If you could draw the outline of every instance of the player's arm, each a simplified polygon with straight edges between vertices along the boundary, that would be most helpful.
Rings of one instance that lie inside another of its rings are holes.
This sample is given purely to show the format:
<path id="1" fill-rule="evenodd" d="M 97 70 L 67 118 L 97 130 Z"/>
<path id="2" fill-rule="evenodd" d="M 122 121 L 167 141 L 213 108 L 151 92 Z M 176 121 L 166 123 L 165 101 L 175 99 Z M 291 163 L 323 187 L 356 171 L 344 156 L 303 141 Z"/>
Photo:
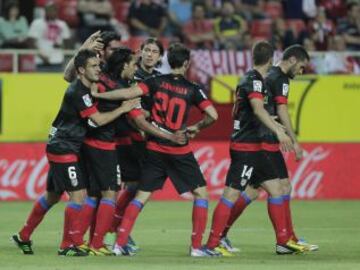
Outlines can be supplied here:
<path id="1" fill-rule="evenodd" d="M 200 131 L 201 130 L 213 124 L 218 118 L 218 114 L 214 106 L 212 105 L 208 105 L 203 111 L 205 114 L 204 118 L 200 121 L 195 124 L 188 127 L 187 129 L 187 133 L 189 138 L 194 138 Z"/>
<path id="2" fill-rule="evenodd" d="M 111 122 L 120 116 L 128 112 L 140 105 L 140 99 L 132 99 L 134 100 L 129 100 L 122 102 L 121 106 L 114 110 L 109 112 L 99 112 L 97 111 L 89 116 L 90 119 L 98 126 L 102 126 L 107 124 Z"/>
<path id="3" fill-rule="evenodd" d="M 142 86 L 142 84 L 137 84 L 127 88 L 117 89 L 116 89 L 112 91 L 100 93 L 98 91 L 98 87 L 96 84 L 92 84 L 91 89 L 91 93 L 93 97 L 101 99 L 112 100 L 123 100 L 132 99 L 143 95 L 147 93 L 148 89 Z"/>
<path id="4" fill-rule="evenodd" d="M 165 139 L 181 145 L 186 143 L 187 139 L 184 131 L 178 131 L 174 133 L 169 132 L 165 130 L 161 130 L 160 128 L 156 127 L 146 120 L 146 115 L 139 109 L 135 109 L 130 112 L 130 116 L 133 121 L 138 128 L 146 133 L 162 139 Z"/>
<path id="5" fill-rule="evenodd" d="M 292 142 L 289 136 L 287 136 L 282 126 L 274 121 L 266 110 L 265 111 L 263 100 L 259 98 L 251 98 L 250 101 L 251 106 L 256 117 L 267 127 L 276 134 L 277 137 L 284 151 L 291 151 L 293 148 Z"/>
<path id="6" fill-rule="evenodd" d="M 288 110 L 288 108 L 287 104 L 278 104 L 277 107 L 277 114 L 281 123 L 285 126 L 286 131 L 292 140 L 294 147 L 295 154 L 296 158 L 296 160 L 300 160 L 303 156 L 303 150 L 297 140 L 297 138 L 293 128 Z"/>
<path id="7" fill-rule="evenodd" d="M 100 37 L 101 31 L 96 31 L 98 32 L 93 33 L 83 44 L 79 49 L 79 51 L 82 50 L 87 49 L 98 52 L 99 51 L 103 49 L 103 45 L 102 41 Z M 64 80 L 70 83 L 71 82 L 76 78 L 76 71 L 74 63 L 75 56 L 73 56 L 69 61 L 66 66 L 64 72 Z"/>

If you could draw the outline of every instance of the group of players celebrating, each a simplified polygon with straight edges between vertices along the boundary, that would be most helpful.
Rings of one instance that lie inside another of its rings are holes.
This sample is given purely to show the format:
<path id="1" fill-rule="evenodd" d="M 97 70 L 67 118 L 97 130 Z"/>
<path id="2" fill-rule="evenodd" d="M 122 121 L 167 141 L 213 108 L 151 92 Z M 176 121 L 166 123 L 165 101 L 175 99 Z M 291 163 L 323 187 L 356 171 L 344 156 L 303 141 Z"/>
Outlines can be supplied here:
<path id="1" fill-rule="evenodd" d="M 23 228 L 11 238 L 24 254 L 33 254 L 31 236 L 50 208 L 57 203 L 66 191 L 69 197 L 64 216 L 63 236 L 58 252 L 60 256 L 130 256 L 138 253 L 138 248 L 130 236 L 132 229 L 139 214 L 153 192 L 161 188 L 168 177 L 172 182 L 179 194 L 190 192 L 194 195 L 190 256 L 197 257 L 231 256 L 238 250 L 232 246 L 227 234 L 232 225 L 251 201 L 255 200 L 260 187 L 268 193 L 268 213 L 276 233 L 276 254 L 290 254 L 316 250 L 318 246 L 309 244 L 297 238 L 293 229 L 289 202 L 291 189 L 286 167 L 281 151 L 294 151 L 299 160 L 302 156 L 302 151 L 292 128 L 287 108 L 287 99 L 289 91 L 289 79 L 302 73 L 309 60 L 309 56 L 303 47 L 296 45 L 287 48 L 279 65 L 273 67 L 273 49 L 269 43 L 263 41 L 255 44 L 253 50 L 253 69 L 245 74 L 236 89 L 236 100 L 233 112 L 234 126 L 230 144 L 231 163 L 227 176 L 224 192 L 214 211 L 211 230 L 207 243 L 203 245 L 203 235 L 206 228 L 208 213 L 206 182 L 189 145 L 189 140 L 217 120 L 218 116 L 215 108 L 200 87 L 186 79 L 185 75 L 190 63 L 190 50 L 180 43 L 171 44 L 167 51 L 167 57 L 171 70 L 170 74 L 161 74 L 154 69 L 160 64 L 164 49 L 160 41 L 154 38 L 147 39 L 141 46 L 139 55 L 122 45 L 119 36 L 111 32 L 96 32 L 86 40 L 78 52 L 69 62 L 65 70 L 64 79 L 71 83 L 66 91 L 59 111 L 52 125 L 46 149 L 49 166 L 46 192 L 35 204 Z M 185 125 L 192 105 L 203 111 L 203 119 L 190 126 Z M 105 235 L 117 235 L 112 241 L 105 241 Z M 83 240 L 89 230 L 89 240 Z"/>

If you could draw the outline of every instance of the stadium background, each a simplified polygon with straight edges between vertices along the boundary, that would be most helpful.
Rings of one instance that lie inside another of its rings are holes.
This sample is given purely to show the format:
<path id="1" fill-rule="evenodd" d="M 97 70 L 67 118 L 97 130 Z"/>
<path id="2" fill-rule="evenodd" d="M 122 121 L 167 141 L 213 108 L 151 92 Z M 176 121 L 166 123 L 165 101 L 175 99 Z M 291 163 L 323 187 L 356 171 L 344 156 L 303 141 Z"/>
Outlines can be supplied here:
<path id="1" fill-rule="evenodd" d="M 289 106 L 294 127 L 305 150 L 305 158 L 296 164 L 292 154 L 286 155 L 294 188 L 293 197 L 301 199 L 360 199 L 360 175 L 354 168 L 360 159 L 360 126 L 358 122 L 360 98 L 360 86 L 359 71 L 358 50 L 333 51 L 328 44 L 328 51 L 311 51 L 312 61 L 307 75 L 296 78 L 291 84 L 291 90 Z M 62 76 L 60 68 L 58 73 L 43 73 L 38 71 L 36 63 L 36 50 L 7 48 L 0 51 L 0 123 L 0 200 L 33 200 L 44 191 L 47 167 L 44 151 L 44 145 L 50 125 L 57 111 L 67 85 Z M 193 148 L 208 182 L 211 198 L 215 199 L 221 194 L 227 169 L 229 165 L 228 140 L 232 125 L 231 114 L 233 91 L 239 78 L 251 67 L 251 54 L 244 41 L 242 50 L 235 50 L 218 47 L 214 41 L 214 47 L 192 51 L 193 64 L 188 76 L 205 86 L 210 97 L 215 103 L 220 115 L 220 120 L 201 134 L 192 144 Z M 243 1 L 257 4 L 263 10 L 262 17 L 249 20 L 246 16 L 242 14 L 248 21 L 252 42 L 260 39 L 273 38 L 269 25 L 280 15 L 285 19 L 289 30 L 311 32 L 311 26 L 317 19 L 316 10 L 325 10 L 329 21 L 336 23 L 340 22 L 331 18 L 333 9 L 338 8 L 346 20 L 346 1 L 318 1 L 312 19 L 309 14 L 293 15 L 287 4 L 280 1 Z M 66 21 L 72 30 L 74 47 L 80 42 L 75 39 L 79 22 L 76 9 L 77 1 L 72 0 L 56 1 L 60 18 Z M 335 53 L 348 63 L 346 71 L 326 72 L 316 63 Z M 30 21 L 43 12 L 46 1 L 19 1 L 20 10 Z M 128 22 L 127 18 L 131 1 L 110 1 L 114 9 L 114 18 L 126 26 Z M 184 198 L 177 196 L 169 182 L 161 192 L 157 192 L 154 198 L 175 200 Z M 146 37 L 129 35 L 124 42 L 135 50 L 139 50 L 139 45 Z M 179 39 L 177 35 L 161 37 L 166 46 L 171 41 Z M 340 33 L 326 32 L 329 40 Z M 73 55 L 74 51 L 65 49 L 65 57 Z M 281 58 L 281 45 L 276 54 L 276 59 Z M 194 110 L 191 121 L 197 118 L 198 114 Z M 1 9 L 5 9 L 6 2 L 2 1 Z M 214 7 L 222 1 L 214 1 Z M 216 20 L 214 15 L 208 20 Z M 182 1 L 191 4 L 195 1 Z M 328 2 L 335 3 L 333 8 Z M 244 4 L 242 8 L 250 8 Z"/>

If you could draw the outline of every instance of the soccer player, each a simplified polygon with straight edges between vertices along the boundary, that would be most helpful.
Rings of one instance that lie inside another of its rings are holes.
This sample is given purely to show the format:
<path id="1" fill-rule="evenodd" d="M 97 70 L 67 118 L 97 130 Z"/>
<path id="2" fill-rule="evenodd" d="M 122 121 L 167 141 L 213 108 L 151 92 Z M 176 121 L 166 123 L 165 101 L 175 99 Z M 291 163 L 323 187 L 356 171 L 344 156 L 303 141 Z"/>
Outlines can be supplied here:
<path id="1" fill-rule="evenodd" d="M 125 246 L 131 230 L 141 210 L 150 197 L 153 191 L 160 189 L 163 185 L 168 175 L 175 174 L 194 196 L 192 242 L 190 252 L 190 256 L 205 256 L 201 243 L 207 220 L 207 210 L 208 206 L 206 184 L 200 169 L 188 144 L 179 146 L 168 141 L 149 136 L 147 144 L 148 154 L 143 169 L 139 188 L 135 197 L 126 209 L 122 222 L 118 230 L 118 237 L 113 251 L 118 255 L 131 255 L 135 254 Z M 171 74 L 152 77 L 139 84 L 127 89 L 123 89 L 106 93 L 92 93 L 97 97 L 113 99 L 130 98 L 150 93 L 154 103 L 151 109 L 151 120 L 153 124 L 166 132 L 173 132 L 186 129 L 191 137 L 202 129 L 212 124 L 218 118 L 216 110 L 199 87 L 184 78 L 185 73 L 189 66 L 190 60 L 190 51 L 181 44 L 176 43 L 171 45 L 168 51 L 168 59 L 171 69 Z M 192 104 L 204 111 L 205 117 L 198 123 L 186 128 L 186 121 Z"/>
<path id="2" fill-rule="evenodd" d="M 120 192 L 116 202 L 116 208 L 111 231 L 115 233 L 119 224 L 120 224 L 126 208 L 135 195 L 140 177 L 141 173 L 141 165 L 145 157 L 146 149 L 146 142 L 144 134 L 142 134 L 131 128 L 132 132 L 130 133 L 131 143 L 119 145 L 119 158 L 123 164 L 121 174 L 122 172 L 122 181 L 126 183 L 126 187 Z M 163 44 L 158 39 L 152 38 L 147 38 L 141 45 L 141 54 L 136 72 L 133 79 L 138 82 L 140 82 L 154 75 L 159 75 L 160 73 L 154 69 L 161 63 L 161 58 L 164 52 Z M 148 96 L 141 96 L 141 105 L 147 115 L 149 115 L 149 105 L 151 108 L 151 98 Z M 129 235 L 129 245 L 138 250 L 138 247 L 133 239 Z M 107 241 L 109 245 L 113 245 L 116 236 L 113 237 L 109 234 Z M 128 169 L 134 166 L 134 169 Z M 129 120 L 131 122 L 131 116 Z"/>
<path id="3" fill-rule="evenodd" d="M 80 224 L 79 214 L 83 203 L 86 185 L 86 177 L 79 159 L 80 149 L 88 129 L 88 121 L 92 121 L 97 126 L 102 126 L 107 124 L 138 105 L 138 102 L 130 101 L 126 102 L 112 111 L 104 113 L 100 113 L 97 109 L 90 94 L 90 87 L 99 79 L 100 69 L 100 65 L 99 60 L 94 52 L 87 50 L 82 50 L 75 56 L 74 63 L 79 78 L 74 81 L 69 87 L 66 92 L 59 112 L 52 125 L 47 146 L 46 151 L 50 166 L 47 181 L 47 190 L 44 196 L 40 198 L 34 207 L 25 225 L 18 234 L 13 236 L 14 241 L 24 254 L 33 254 L 31 245 L 30 236 L 35 228 L 40 223 L 50 206 L 58 201 L 65 190 L 69 194 L 70 200 L 65 210 L 63 239 L 59 249 L 58 254 L 64 256 L 85 256 L 88 254 L 82 250 L 82 238 L 80 234 Z"/>
<path id="4" fill-rule="evenodd" d="M 297 75 L 301 75 L 309 60 L 309 56 L 305 49 L 299 45 L 294 45 L 289 47 L 285 50 L 281 61 L 278 66 L 272 66 L 265 80 L 266 87 L 270 94 L 268 106 L 273 115 L 277 116 L 281 123 L 285 126 L 287 134 L 290 136 L 294 146 L 296 160 L 300 160 L 303 154 L 303 150 L 297 140 L 296 135 L 293 129 L 288 111 L 287 105 L 289 92 L 289 79 L 293 79 Z M 288 174 L 285 162 L 280 151 L 269 152 L 269 158 L 273 159 L 279 173 L 279 177 L 282 188 L 282 196 L 286 211 L 285 219 L 286 217 L 287 230 L 292 239 L 300 245 L 304 246 L 306 250 L 313 251 L 318 250 L 318 246 L 313 244 L 308 244 L 303 240 L 299 240 L 295 234 L 293 228 L 290 207 L 291 184 L 288 178 Z M 227 234 L 232 225 L 241 214 L 248 204 L 256 198 L 258 193 L 254 187 L 248 186 L 245 191 L 241 196 L 232 209 L 231 214 L 226 227 L 223 233 L 222 245 L 230 251 L 233 249 L 230 242 L 227 237 Z M 277 143 L 276 138 L 270 136 L 264 139 L 270 143 Z M 282 248 L 282 253 L 292 253 L 292 251 Z"/>
<path id="5" fill-rule="evenodd" d="M 218 248 L 222 234 L 230 216 L 232 207 L 248 184 L 255 186 L 260 186 L 269 194 L 268 203 L 268 210 L 269 216 L 274 226 L 276 237 L 276 251 L 285 248 L 297 252 L 303 252 L 303 247 L 298 245 L 292 240 L 287 231 L 285 220 L 285 213 L 286 211 L 282 196 L 282 187 L 279 180 L 279 175 L 276 167 L 272 160 L 268 158 L 269 153 L 279 150 L 279 145 L 266 142 L 263 138 L 275 135 L 284 150 L 288 151 L 292 150 L 292 143 L 290 138 L 286 134 L 283 127 L 273 120 L 271 116 L 264 106 L 267 102 L 268 98 L 268 94 L 263 79 L 271 66 L 273 59 L 273 48 L 268 42 L 259 42 L 254 45 L 252 53 L 254 68 L 246 73 L 240 82 L 236 90 L 236 100 L 233 112 L 234 124 L 230 147 L 231 164 L 226 179 L 226 185 L 223 195 L 214 211 L 211 232 L 206 247 L 210 250 L 220 251 L 225 257 L 232 254 Z"/>

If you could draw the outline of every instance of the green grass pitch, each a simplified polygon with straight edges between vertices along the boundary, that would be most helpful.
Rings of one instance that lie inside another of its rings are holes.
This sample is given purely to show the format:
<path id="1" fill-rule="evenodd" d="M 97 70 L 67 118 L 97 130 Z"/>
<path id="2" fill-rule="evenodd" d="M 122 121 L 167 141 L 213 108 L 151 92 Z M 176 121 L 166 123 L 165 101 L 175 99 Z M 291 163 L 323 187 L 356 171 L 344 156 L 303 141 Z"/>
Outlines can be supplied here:
<path id="1" fill-rule="evenodd" d="M 250 205 L 243 215 L 237 222 L 230 235 L 234 245 L 241 248 L 241 252 L 232 258 L 192 258 L 188 256 L 188 251 L 191 228 L 191 214 L 192 206 L 190 202 L 150 202 L 144 209 L 138 220 L 132 235 L 142 249 L 135 257 L 102 257 L 70 258 L 58 257 L 56 253 L 61 237 L 64 204 L 59 204 L 52 209 L 33 236 L 35 256 L 25 256 L 9 241 L 9 237 L 19 229 L 31 209 L 32 203 L 0 203 L 0 269 L 69 270 L 69 269 L 104 270 L 112 269 L 123 270 L 139 269 L 143 270 L 175 270 L 182 269 L 197 270 L 214 269 L 218 270 L 235 269 L 245 270 L 260 269 L 307 269 L 312 270 L 323 269 L 329 270 L 360 269 L 360 201 L 296 201 L 292 204 L 295 227 L 298 235 L 303 236 L 308 240 L 320 245 L 320 251 L 299 255 L 278 256 L 274 254 L 274 235 L 267 215 L 266 204 L 263 200 Z M 211 203 L 209 220 L 215 203 Z M 208 230 L 204 238 L 207 239 Z"/>

